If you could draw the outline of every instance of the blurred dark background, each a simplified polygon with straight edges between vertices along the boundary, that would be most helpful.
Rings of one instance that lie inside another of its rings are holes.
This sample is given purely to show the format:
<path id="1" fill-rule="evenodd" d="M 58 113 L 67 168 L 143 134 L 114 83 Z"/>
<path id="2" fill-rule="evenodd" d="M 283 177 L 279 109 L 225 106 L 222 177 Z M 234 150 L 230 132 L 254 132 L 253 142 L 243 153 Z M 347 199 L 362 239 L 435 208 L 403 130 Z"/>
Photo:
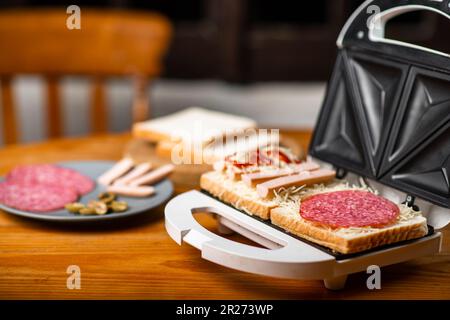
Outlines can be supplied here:
<path id="1" fill-rule="evenodd" d="M 147 97 L 151 117 L 167 115 L 190 106 L 198 106 L 253 118 L 263 127 L 278 128 L 313 128 L 325 93 L 326 83 L 331 74 L 337 52 L 336 40 L 341 29 L 350 15 L 364 1 L 360 0 L 317 0 L 311 1 L 263 0 L 129 0 L 65 1 L 32 0 L 0 0 L 0 12 L 9 9 L 34 9 L 55 8 L 65 16 L 67 6 L 75 4 L 80 7 L 83 22 L 83 10 L 93 8 L 120 14 L 131 11 L 135 14 L 157 12 L 167 17 L 174 28 L 170 43 L 162 61 L 162 69 L 142 90 Z M 19 142 L 30 142 L 49 138 L 49 130 L 44 129 L 53 122 L 44 117 L 48 99 L 46 74 L 22 74 L 18 73 L 11 80 L 12 95 L 15 113 L 20 130 Z M 87 135 L 92 132 L 92 113 L 90 108 L 93 103 L 92 77 L 67 74 L 58 78 L 61 113 L 57 118 L 62 120 L 62 135 L 67 136 Z M 420 45 L 450 53 L 450 43 L 448 39 L 449 21 L 440 15 L 429 11 L 415 11 L 395 17 L 386 25 L 386 37 Z M 108 131 L 128 131 L 133 121 L 130 111 L 136 99 L 133 79 L 118 76 L 105 79 L 105 111 L 93 113 L 106 119 Z M 52 40 L 46 43 L 37 43 L 37 47 L 64 49 L 64 41 Z M 5 141 L 3 131 L 6 126 L 0 120 L 0 145 Z M 122 48 L 115 46 L 110 53 L 114 57 Z M 133 28 L 131 33 L 142 34 L 143 29 Z M 12 22 L 8 34 L 14 34 L 15 26 Z M 93 53 L 100 52 L 98 46 L 92 46 Z M 0 112 L 8 109 L 0 102 Z M 38 67 L 46 63 L 37 61 Z M 139 46 L 143 43 L 138 41 L 135 45 Z"/>
<path id="2" fill-rule="evenodd" d="M 335 41 L 340 30 L 348 17 L 363 1 L 359 0 L 316 0 L 312 1 L 264 0 L 150 0 L 146 1 L 128 0 L 113 0 L 79 1 L 75 3 L 65 1 L 31 0 L 1 0 L 0 8 L 65 6 L 76 4 L 82 7 L 102 7 L 155 11 L 162 13 L 171 20 L 175 28 L 175 33 L 166 61 L 164 77 L 182 79 L 217 79 L 235 82 L 286 81 L 323 81 L 328 79 L 333 65 L 336 52 Z M 450 52 L 450 42 L 446 40 L 447 21 L 438 15 L 427 12 L 413 12 L 395 18 L 387 28 L 388 36 L 407 41 Z"/>

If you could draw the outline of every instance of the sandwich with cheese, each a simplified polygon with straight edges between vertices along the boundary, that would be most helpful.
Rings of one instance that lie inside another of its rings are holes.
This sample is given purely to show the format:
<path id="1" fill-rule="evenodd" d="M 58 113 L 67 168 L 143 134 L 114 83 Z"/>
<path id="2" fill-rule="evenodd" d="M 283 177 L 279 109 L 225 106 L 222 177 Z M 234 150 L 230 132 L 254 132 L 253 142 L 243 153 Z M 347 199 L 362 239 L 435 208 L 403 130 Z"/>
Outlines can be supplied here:
<path id="1" fill-rule="evenodd" d="M 310 160 L 300 161 L 287 149 L 268 147 L 229 156 L 213 165 L 215 170 L 201 175 L 201 188 L 220 200 L 246 213 L 268 221 L 294 235 L 344 254 L 360 252 L 385 245 L 421 237 L 428 233 L 426 219 L 421 213 L 403 204 L 396 204 L 381 196 L 376 191 L 364 184 L 354 186 L 335 178 L 335 172 Z"/>

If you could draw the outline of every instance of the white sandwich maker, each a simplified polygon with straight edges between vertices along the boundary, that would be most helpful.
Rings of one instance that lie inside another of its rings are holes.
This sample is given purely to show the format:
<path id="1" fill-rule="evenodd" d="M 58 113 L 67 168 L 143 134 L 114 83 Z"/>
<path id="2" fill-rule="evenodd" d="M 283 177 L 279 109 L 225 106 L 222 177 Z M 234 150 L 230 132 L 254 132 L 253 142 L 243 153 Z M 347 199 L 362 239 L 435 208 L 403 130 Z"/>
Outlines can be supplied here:
<path id="1" fill-rule="evenodd" d="M 362 178 L 385 197 L 397 203 L 405 203 L 419 208 L 427 218 L 430 231 L 428 235 L 420 239 L 403 242 L 352 255 L 337 254 L 328 249 L 293 236 L 268 223 L 241 212 L 201 192 L 193 190 L 179 195 L 172 199 L 165 208 L 165 223 L 168 234 L 180 245 L 185 242 L 199 249 L 203 258 L 230 268 L 269 276 L 300 279 L 322 279 L 328 289 L 343 289 L 348 274 L 365 271 L 369 265 L 385 266 L 440 252 L 442 234 L 438 231 L 450 222 L 450 55 L 426 48 L 384 38 L 384 26 L 389 19 L 403 13 L 416 10 L 429 10 L 450 18 L 450 8 L 447 1 L 413 0 L 374 0 L 363 3 L 347 21 L 337 41 L 339 51 L 334 70 L 314 133 L 309 154 L 322 163 L 335 167 L 338 177 L 353 183 Z M 259 248 L 225 239 L 207 230 L 192 217 L 196 212 L 209 212 L 218 219 L 220 232 L 237 232 L 263 246 Z"/>

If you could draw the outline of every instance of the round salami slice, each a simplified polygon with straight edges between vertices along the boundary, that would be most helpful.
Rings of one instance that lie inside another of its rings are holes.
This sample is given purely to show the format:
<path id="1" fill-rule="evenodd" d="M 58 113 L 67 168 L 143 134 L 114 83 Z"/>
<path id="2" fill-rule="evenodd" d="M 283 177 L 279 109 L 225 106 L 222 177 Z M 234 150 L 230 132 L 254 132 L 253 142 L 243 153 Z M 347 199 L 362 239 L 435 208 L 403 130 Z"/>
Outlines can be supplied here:
<path id="1" fill-rule="evenodd" d="M 367 191 L 355 190 L 340 191 L 317 194 L 306 199 L 301 203 L 300 214 L 304 219 L 334 228 L 355 227 L 382 227 L 394 223 L 399 215 L 399 206 L 384 198 Z"/>
<path id="2" fill-rule="evenodd" d="M 25 211 L 40 212 L 48 212 L 62 208 L 67 204 L 76 201 L 78 197 L 77 192 L 73 189 L 66 189 L 55 186 L 47 185 L 34 185 L 36 186 L 19 184 L 12 182 L 2 182 L 0 185 L 0 203 L 13 208 Z"/>
<path id="3" fill-rule="evenodd" d="M 29 185 L 33 186 L 40 185 L 44 185 L 57 186 L 63 189 L 71 189 L 76 190 L 77 193 L 81 195 L 88 193 L 94 188 L 94 182 L 90 178 L 83 175 L 74 170 L 54 165 L 44 164 L 40 165 L 29 165 L 19 166 L 13 169 L 6 177 L 6 181 L 24 185 Z"/>

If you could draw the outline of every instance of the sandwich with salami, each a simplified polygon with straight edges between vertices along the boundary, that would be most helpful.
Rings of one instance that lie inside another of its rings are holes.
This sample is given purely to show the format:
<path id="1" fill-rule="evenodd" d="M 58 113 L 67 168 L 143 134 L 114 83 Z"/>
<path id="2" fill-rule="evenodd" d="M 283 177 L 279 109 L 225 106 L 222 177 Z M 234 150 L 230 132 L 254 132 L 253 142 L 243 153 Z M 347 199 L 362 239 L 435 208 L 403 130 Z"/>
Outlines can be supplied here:
<path id="1" fill-rule="evenodd" d="M 200 182 L 201 188 L 222 201 L 246 213 L 269 221 L 273 224 L 297 236 L 344 254 L 360 252 L 381 246 L 424 236 L 428 233 L 426 219 L 421 213 L 403 204 L 396 204 L 380 195 L 374 190 L 363 183 L 357 186 L 351 185 L 342 180 L 336 179 L 334 170 L 325 168 L 310 160 L 301 161 L 287 149 L 271 146 L 244 153 L 234 154 L 215 164 L 214 171 L 203 174 Z"/>

